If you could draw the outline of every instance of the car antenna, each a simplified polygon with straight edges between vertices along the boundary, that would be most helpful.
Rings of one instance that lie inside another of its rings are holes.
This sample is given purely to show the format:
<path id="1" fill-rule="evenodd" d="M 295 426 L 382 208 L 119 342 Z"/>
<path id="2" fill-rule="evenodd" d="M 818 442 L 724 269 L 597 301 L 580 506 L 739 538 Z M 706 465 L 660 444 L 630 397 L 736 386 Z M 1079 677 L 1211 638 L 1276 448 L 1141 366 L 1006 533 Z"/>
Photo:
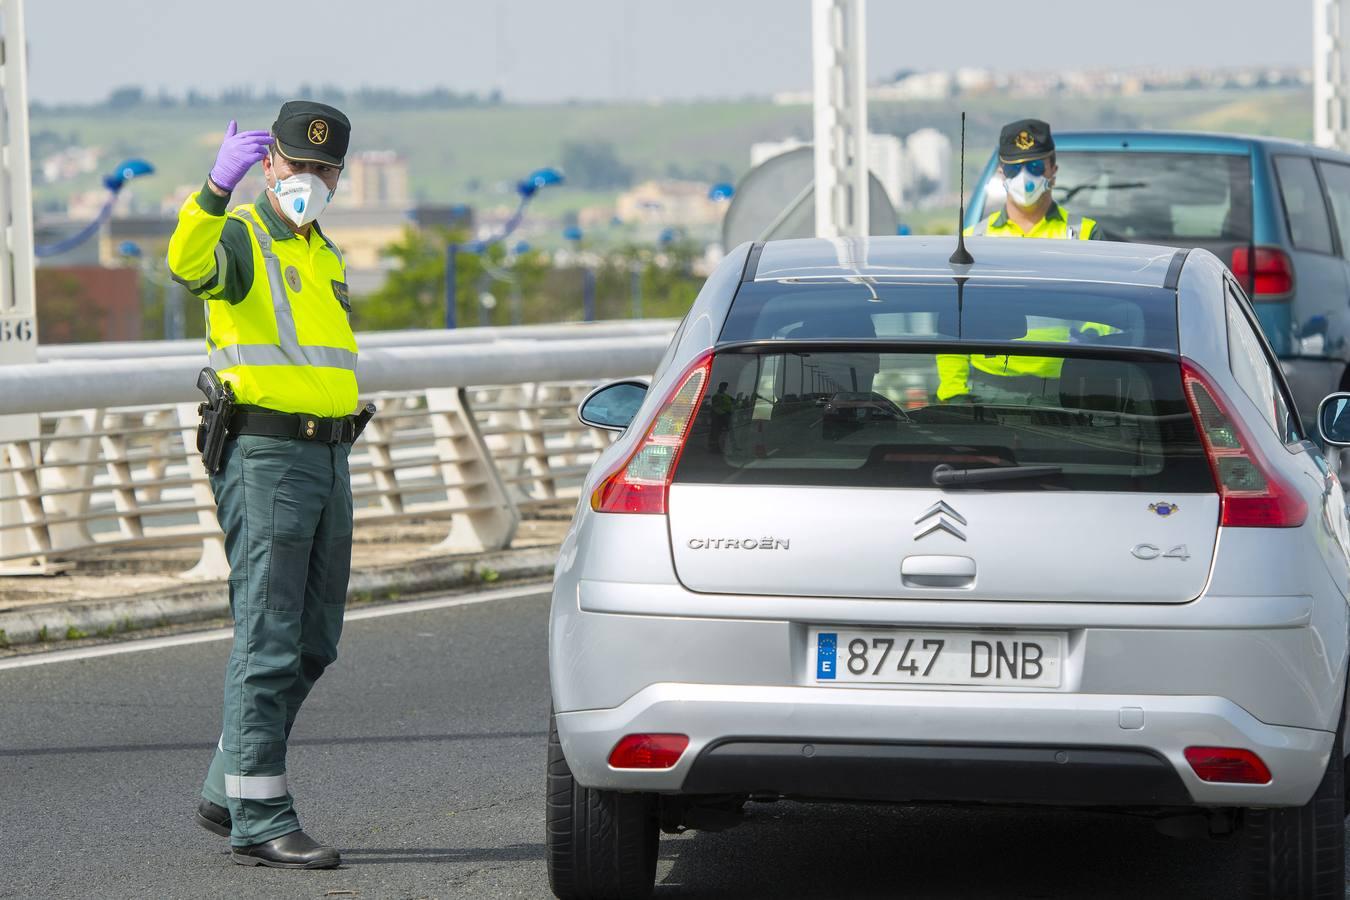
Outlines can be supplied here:
<path id="1" fill-rule="evenodd" d="M 966 113 L 962 110 L 961 119 L 961 132 L 960 155 L 960 189 L 957 231 L 957 248 L 948 260 L 951 265 L 971 265 L 975 261 L 965 246 L 963 221 L 965 213 L 964 175 L 965 129 Z"/>

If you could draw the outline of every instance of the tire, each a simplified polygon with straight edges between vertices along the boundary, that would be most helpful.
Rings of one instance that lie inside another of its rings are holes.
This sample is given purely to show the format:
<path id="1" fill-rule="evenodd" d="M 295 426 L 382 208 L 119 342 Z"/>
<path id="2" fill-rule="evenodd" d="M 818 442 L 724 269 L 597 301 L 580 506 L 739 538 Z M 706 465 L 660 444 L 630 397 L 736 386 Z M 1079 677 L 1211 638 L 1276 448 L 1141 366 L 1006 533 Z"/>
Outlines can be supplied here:
<path id="1" fill-rule="evenodd" d="M 1343 754 L 1343 735 L 1338 732 L 1324 777 L 1307 805 L 1297 808 L 1248 810 L 1245 817 L 1244 836 L 1249 866 L 1249 897 L 1275 900 L 1310 900 L 1314 898 L 1345 898 L 1345 774 Z"/>
<path id="2" fill-rule="evenodd" d="M 659 835 L 656 801 L 654 795 L 590 789 L 577 785 L 562 752 L 555 724 L 551 716 L 548 746 L 546 818 L 546 841 L 549 882 L 554 895 L 562 900 L 641 900 L 650 896 L 654 887 Z"/>

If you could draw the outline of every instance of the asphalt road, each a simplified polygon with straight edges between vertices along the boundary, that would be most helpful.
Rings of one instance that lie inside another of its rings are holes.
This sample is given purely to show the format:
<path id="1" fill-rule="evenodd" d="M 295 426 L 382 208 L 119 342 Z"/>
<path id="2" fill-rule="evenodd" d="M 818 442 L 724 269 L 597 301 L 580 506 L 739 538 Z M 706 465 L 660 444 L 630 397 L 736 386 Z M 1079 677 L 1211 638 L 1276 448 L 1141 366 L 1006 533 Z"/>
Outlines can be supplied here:
<path id="1" fill-rule="evenodd" d="M 294 730 L 290 777 L 306 829 L 343 850 L 343 868 L 301 873 L 232 865 L 224 841 L 193 825 L 190 817 L 219 726 L 221 682 L 229 643 L 220 641 L 0 671 L 0 897 L 294 898 L 463 898 L 548 897 L 543 844 L 543 779 L 547 712 L 546 597 L 536 595 L 348 623 L 339 662 L 320 683 Z M 663 837 L 657 897 L 897 897 L 901 898 L 1226 897 L 1240 894 L 1241 862 L 1238 841 L 1180 841 L 1158 835 L 1148 823 L 1092 814 L 825 806 L 782 803 L 750 806 L 747 824 L 727 832 Z"/>

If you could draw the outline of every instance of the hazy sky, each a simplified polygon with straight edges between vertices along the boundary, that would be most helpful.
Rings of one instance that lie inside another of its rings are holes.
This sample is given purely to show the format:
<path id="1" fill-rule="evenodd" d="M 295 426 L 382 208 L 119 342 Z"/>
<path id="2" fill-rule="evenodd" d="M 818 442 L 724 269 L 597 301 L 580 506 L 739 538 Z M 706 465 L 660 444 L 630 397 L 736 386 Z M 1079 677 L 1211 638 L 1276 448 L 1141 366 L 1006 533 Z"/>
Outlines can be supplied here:
<path id="1" fill-rule="evenodd" d="M 248 84 L 287 92 L 302 82 L 487 91 L 497 87 L 513 100 L 678 98 L 746 95 L 809 87 L 810 13 L 808 0 L 363 0 L 270 3 L 249 0 L 27 0 L 31 97 L 48 102 L 99 99 L 116 85 L 134 84 L 180 92 Z M 868 67 L 874 78 L 902 68 L 947 68 L 977 64 L 1003 70 L 1158 65 L 1230 66 L 1251 63 L 1311 65 L 1312 0 L 1103 0 L 869 0 Z"/>

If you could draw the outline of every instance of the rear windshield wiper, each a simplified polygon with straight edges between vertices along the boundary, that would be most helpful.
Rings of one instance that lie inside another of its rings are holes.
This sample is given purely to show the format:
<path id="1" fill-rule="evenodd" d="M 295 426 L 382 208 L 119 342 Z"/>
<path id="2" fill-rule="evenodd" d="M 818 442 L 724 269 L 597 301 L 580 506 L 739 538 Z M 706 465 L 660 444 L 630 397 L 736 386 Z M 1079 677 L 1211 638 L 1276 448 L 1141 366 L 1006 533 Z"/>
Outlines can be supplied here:
<path id="1" fill-rule="evenodd" d="M 939 486 L 977 483 L 1060 474 L 1063 467 L 1052 465 L 1017 465 L 964 469 L 957 469 L 947 463 L 936 465 L 932 472 L 932 482 Z"/>
<path id="2" fill-rule="evenodd" d="M 1094 181 L 1063 189 L 1062 194 L 1064 203 L 1071 201 L 1077 194 L 1086 189 L 1126 190 L 1149 187 L 1146 182 L 1131 182 L 1109 183 L 1103 186 Z"/>

